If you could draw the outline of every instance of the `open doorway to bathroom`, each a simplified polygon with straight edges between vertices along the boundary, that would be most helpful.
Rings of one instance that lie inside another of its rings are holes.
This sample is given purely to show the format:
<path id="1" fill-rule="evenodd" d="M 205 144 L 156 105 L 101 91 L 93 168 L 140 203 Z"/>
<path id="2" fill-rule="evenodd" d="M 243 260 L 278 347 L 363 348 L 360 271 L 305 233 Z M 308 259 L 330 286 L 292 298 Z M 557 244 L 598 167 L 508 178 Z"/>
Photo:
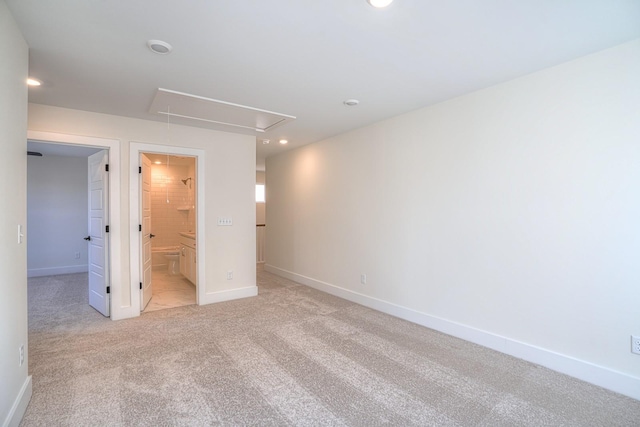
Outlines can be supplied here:
<path id="1" fill-rule="evenodd" d="M 140 205 L 141 225 L 141 311 L 147 312 L 195 304 L 197 303 L 197 276 L 196 272 L 197 256 L 196 236 L 197 222 L 196 207 L 197 201 L 196 158 L 191 156 L 175 155 L 163 153 L 140 152 Z"/>

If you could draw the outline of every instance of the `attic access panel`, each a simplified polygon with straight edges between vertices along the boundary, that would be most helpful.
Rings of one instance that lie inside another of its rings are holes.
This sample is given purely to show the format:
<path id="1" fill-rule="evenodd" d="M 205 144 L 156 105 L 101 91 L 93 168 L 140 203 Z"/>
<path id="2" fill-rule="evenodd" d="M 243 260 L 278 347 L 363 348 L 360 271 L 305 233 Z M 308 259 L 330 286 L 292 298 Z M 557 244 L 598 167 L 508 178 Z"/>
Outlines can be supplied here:
<path id="1" fill-rule="evenodd" d="M 159 88 L 150 107 L 150 113 L 168 116 L 175 123 L 194 125 L 199 122 L 200 126 L 208 124 L 218 127 L 231 127 L 237 130 L 265 132 L 295 119 L 297 117 L 288 115 L 228 102 L 180 92 Z"/>

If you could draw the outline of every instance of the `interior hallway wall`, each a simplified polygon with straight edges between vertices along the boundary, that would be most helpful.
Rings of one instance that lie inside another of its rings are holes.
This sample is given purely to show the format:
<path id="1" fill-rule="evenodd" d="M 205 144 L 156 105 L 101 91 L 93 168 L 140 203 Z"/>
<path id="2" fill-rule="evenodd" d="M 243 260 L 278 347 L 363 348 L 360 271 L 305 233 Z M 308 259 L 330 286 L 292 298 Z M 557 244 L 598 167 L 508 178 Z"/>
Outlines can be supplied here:
<path id="1" fill-rule="evenodd" d="M 138 229 L 137 224 L 131 224 L 129 219 L 131 174 L 132 168 L 137 172 L 138 159 L 130 159 L 130 142 L 166 145 L 198 149 L 204 151 L 205 199 L 197 203 L 205 203 L 206 217 L 201 220 L 206 225 L 205 248 L 206 282 L 198 285 L 204 287 L 204 303 L 255 295 L 257 291 L 256 282 L 255 237 L 255 175 L 256 153 L 255 137 L 187 126 L 173 125 L 168 129 L 166 123 L 127 118 L 123 117 L 35 104 L 29 104 L 28 130 L 115 139 L 120 141 L 121 194 L 120 205 L 121 230 L 111 231 L 119 234 L 122 244 L 122 252 L 119 259 L 122 270 L 111 282 L 119 288 L 117 294 L 112 287 L 112 319 L 118 319 L 137 315 L 140 309 L 132 302 L 138 283 L 132 285 L 130 263 L 130 235 Z M 218 217 L 232 217 L 233 227 L 216 227 Z M 234 271 L 232 280 L 226 280 L 228 270 Z"/>
<path id="2" fill-rule="evenodd" d="M 630 352 L 630 334 L 640 335 L 639 311 L 640 197 L 640 39 L 574 61 L 381 122 L 267 159 L 268 204 L 267 269 L 386 311 L 589 380 L 640 399 L 640 357 Z M 366 274 L 366 284 L 361 284 L 361 274 Z"/>
<path id="3" fill-rule="evenodd" d="M 29 277 L 82 272 L 87 271 L 88 253 L 88 243 L 84 239 L 88 234 L 88 159 L 81 157 L 49 156 L 38 157 L 28 156 L 27 161 L 27 217 L 29 233 L 27 237 L 27 267 Z"/>
<path id="4" fill-rule="evenodd" d="M 266 202 L 256 202 L 256 259 L 258 263 L 263 264 L 266 259 Z M 260 184 L 265 185 L 266 183 L 266 175 L 264 171 L 256 171 L 256 185 Z"/>
<path id="5" fill-rule="evenodd" d="M 0 425 L 18 425 L 23 415 L 31 395 L 31 379 L 28 375 L 28 343 L 26 255 L 26 240 L 18 241 L 18 226 L 22 226 L 23 233 L 27 233 L 26 195 L 27 185 L 26 159 L 27 105 L 28 47 L 4 1 L 0 0 L 0 141 L 2 148 L 0 175 L 0 195 L 2 202 L 0 213 L 0 270 L 2 274 L 0 287 Z M 20 345 L 25 347 L 24 361 L 20 363 Z"/>
<path id="6" fill-rule="evenodd" d="M 256 203 L 256 224 L 266 224 L 266 203 Z M 266 175 L 264 171 L 256 171 L 256 184 L 266 184 Z"/>

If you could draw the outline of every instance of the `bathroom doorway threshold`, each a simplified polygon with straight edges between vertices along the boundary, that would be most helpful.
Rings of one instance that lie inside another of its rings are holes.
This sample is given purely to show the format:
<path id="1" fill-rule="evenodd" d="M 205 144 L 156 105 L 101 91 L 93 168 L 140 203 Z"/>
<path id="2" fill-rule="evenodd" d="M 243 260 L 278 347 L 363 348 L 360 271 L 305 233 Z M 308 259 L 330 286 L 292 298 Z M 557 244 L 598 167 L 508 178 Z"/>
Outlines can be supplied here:
<path id="1" fill-rule="evenodd" d="M 197 241 L 195 281 L 196 285 L 196 304 L 202 304 L 205 299 L 205 288 L 202 284 L 206 283 L 204 263 L 206 250 L 205 233 L 205 205 L 204 201 L 205 187 L 205 164 L 204 160 L 205 154 L 204 150 L 176 146 L 131 142 L 129 154 L 130 164 L 130 222 L 131 226 L 130 243 L 130 266 L 131 284 L 143 283 L 142 228 L 143 221 L 142 214 L 142 191 L 141 180 L 137 178 L 142 170 L 141 159 L 142 154 L 157 154 L 173 156 L 181 156 L 194 157 L 196 162 L 195 181 L 199 184 L 196 186 L 195 205 L 196 241 Z M 132 298 L 131 303 L 133 309 L 137 311 L 136 317 L 141 313 L 142 290 L 138 290 Z"/>

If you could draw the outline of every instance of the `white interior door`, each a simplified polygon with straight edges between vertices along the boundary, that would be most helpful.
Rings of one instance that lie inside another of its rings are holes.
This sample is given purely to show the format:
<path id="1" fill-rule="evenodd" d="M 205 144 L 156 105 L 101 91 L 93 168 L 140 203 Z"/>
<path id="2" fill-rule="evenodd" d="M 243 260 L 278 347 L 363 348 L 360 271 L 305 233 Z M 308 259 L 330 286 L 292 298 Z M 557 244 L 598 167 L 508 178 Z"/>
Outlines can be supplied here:
<path id="1" fill-rule="evenodd" d="M 88 157 L 88 164 L 89 186 L 88 190 L 89 206 L 89 234 L 87 238 L 89 247 L 88 254 L 88 270 L 89 304 L 103 315 L 108 317 L 110 313 L 108 253 L 108 235 L 106 231 L 108 207 L 108 181 L 107 174 L 108 150 L 103 150 Z"/>
<path id="2" fill-rule="evenodd" d="M 142 282 L 141 291 L 141 304 L 140 311 L 144 310 L 152 296 L 152 276 L 151 271 L 152 267 L 151 240 L 151 163 L 146 155 L 141 154 L 141 221 L 142 228 L 141 245 L 142 270 L 141 275 Z"/>

